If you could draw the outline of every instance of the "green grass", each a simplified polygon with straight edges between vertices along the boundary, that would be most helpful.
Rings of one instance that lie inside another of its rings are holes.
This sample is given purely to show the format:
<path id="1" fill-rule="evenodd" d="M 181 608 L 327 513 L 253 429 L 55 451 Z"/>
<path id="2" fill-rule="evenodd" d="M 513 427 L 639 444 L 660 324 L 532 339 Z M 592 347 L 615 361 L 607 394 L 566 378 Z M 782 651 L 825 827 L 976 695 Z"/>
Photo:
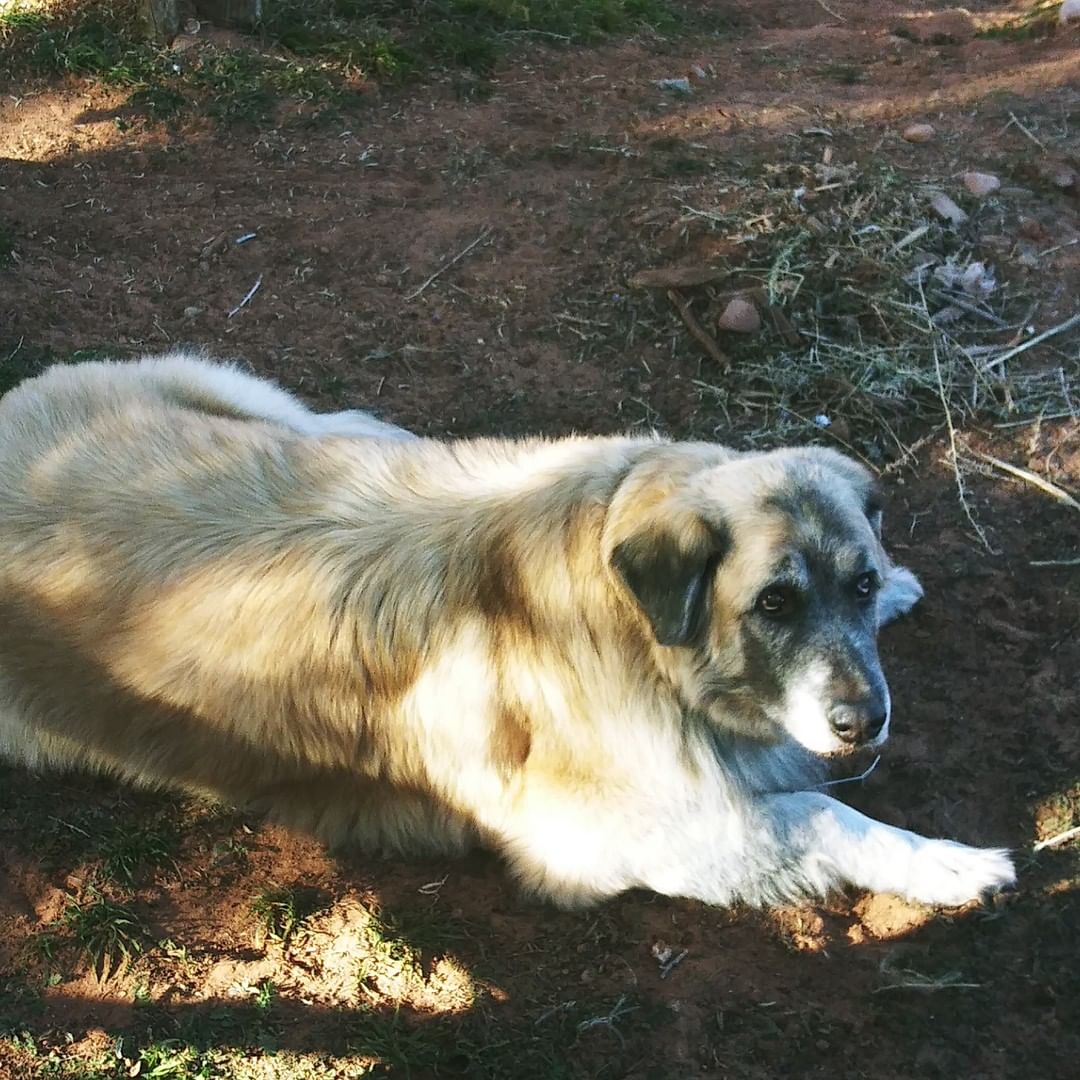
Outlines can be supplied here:
<path id="1" fill-rule="evenodd" d="M 303 927 L 306 920 L 324 906 L 324 897 L 318 890 L 305 888 L 288 888 L 268 886 L 256 894 L 250 904 L 251 910 L 259 921 L 266 938 L 286 945 Z"/>
<path id="2" fill-rule="evenodd" d="M 829 63 L 821 67 L 817 72 L 820 76 L 845 85 L 854 85 L 865 81 L 867 75 L 861 66 L 848 63 Z"/>
<path id="3" fill-rule="evenodd" d="M 38 934 L 32 943 L 45 958 L 52 958 L 62 945 L 73 945 L 85 955 L 97 977 L 103 982 L 112 974 L 128 966 L 144 949 L 150 937 L 132 908 L 109 899 L 95 887 L 89 887 L 84 900 L 71 898 L 59 920 L 51 924 Z"/>
<path id="4" fill-rule="evenodd" d="M 263 29 L 272 39 L 301 55 L 329 57 L 380 78 L 400 78 L 420 74 L 433 67 L 463 67 L 481 74 L 488 73 L 512 45 L 531 37 L 551 42 L 590 43 L 611 35 L 646 30 L 673 30 L 680 20 L 665 0 L 402 0 L 294 0 L 276 5 Z"/>
<path id="5" fill-rule="evenodd" d="M 138 1062 L 141 1067 L 137 1075 L 153 1080 L 209 1080 L 213 1077 L 223 1075 L 215 1068 L 212 1057 L 178 1039 L 170 1039 L 149 1045 L 139 1051 Z"/>
<path id="6" fill-rule="evenodd" d="M 109 880 L 124 886 L 133 886 L 147 872 L 172 864 L 177 842 L 177 830 L 165 814 L 146 822 L 123 822 L 104 835 L 98 845 L 98 854 L 101 860 L 100 872 Z"/>
<path id="7" fill-rule="evenodd" d="M 0 13 L 0 78 L 82 76 L 131 90 L 127 105 L 135 112 L 158 120 L 202 108 L 222 122 L 259 124 L 269 121 L 282 101 L 329 107 L 361 103 L 370 84 L 420 80 L 440 70 L 458 68 L 479 76 L 487 76 L 508 52 L 531 40 L 564 45 L 595 42 L 611 35 L 676 29 L 684 19 L 664 0 L 312 0 L 283 0 L 270 6 L 249 47 L 223 50 L 201 45 L 179 55 L 138 40 L 133 0 L 58 0 L 44 10 L 16 0 Z"/>
<path id="8" fill-rule="evenodd" d="M 1054 34 L 1058 26 L 1058 12 L 1061 6 L 1061 0 L 1039 0 L 1026 10 L 1019 13 L 1005 23 L 976 31 L 975 37 L 994 40 L 1019 41 L 1031 40 L 1046 37 Z"/>

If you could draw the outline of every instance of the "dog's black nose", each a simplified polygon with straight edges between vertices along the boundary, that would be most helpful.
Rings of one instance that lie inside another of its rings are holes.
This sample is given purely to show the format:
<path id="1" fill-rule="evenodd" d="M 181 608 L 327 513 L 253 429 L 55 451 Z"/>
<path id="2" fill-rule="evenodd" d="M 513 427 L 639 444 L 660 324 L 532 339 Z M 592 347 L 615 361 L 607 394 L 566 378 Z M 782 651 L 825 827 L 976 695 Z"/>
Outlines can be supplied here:
<path id="1" fill-rule="evenodd" d="M 833 731 L 843 742 L 854 746 L 878 738 L 887 720 L 887 712 L 877 703 L 856 704 L 844 702 L 833 706 L 829 714 L 829 722 Z"/>

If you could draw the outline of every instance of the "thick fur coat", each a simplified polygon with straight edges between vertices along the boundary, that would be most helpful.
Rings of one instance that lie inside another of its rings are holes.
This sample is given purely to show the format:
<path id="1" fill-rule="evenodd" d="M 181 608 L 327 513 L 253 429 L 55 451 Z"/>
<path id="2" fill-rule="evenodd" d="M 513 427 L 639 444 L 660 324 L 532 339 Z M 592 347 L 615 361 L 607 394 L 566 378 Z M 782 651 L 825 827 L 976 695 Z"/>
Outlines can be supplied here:
<path id="1" fill-rule="evenodd" d="M 313 414 L 282 390 L 235 369 L 177 353 L 135 362 L 55 367 L 0 400 L 0 754 L 33 768 L 85 768 L 256 807 L 332 841 L 405 851 L 458 851 L 478 842 L 500 851 L 524 885 L 560 903 L 588 902 L 635 886 L 716 903 L 782 901 L 850 885 L 956 905 L 1013 880 L 1006 854 L 918 836 L 869 819 L 820 791 L 820 756 L 885 741 L 890 707 L 875 643 L 878 626 L 913 605 L 922 593 L 912 574 L 891 564 L 880 544 L 880 505 L 867 472 L 841 455 L 816 448 L 743 455 L 711 444 L 675 444 L 649 437 L 450 441 L 419 439 L 361 413 Z"/>

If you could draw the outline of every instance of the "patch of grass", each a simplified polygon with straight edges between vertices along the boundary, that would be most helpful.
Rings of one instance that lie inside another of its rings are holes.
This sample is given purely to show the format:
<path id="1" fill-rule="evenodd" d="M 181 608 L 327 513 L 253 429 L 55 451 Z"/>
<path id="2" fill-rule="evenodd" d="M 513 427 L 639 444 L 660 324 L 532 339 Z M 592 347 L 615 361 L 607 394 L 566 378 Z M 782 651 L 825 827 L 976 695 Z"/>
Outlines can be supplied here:
<path id="1" fill-rule="evenodd" d="M 117 826 L 105 835 L 99 843 L 98 852 L 101 862 L 101 872 L 105 877 L 122 885 L 132 886 L 145 871 L 159 868 L 172 863 L 177 843 L 177 830 L 169 818 L 163 815 L 146 822 L 126 822 Z"/>
<path id="2" fill-rule="evenodd" d="M 817 73 L 822 77 L 847 85 L 853 85 L 865 81 L 866 77 L 865 71 L 858 65 L 846 63 L 829 63 L 818 69 Z"/>
<path id="3" fill-rule="evenodd" d="M 306 920 L 324 905 L 324 897 L 318 890 L 305 888 L 286 888 L 275 886 L 269 886 L 257 893 L 251 902 L 251 911 L 259 920 L 266 938 L 286 945 L 303 927 Z"/>
<path id="4" fill-rule="evenodd" d="M 1080 823 L 1080 783 L 1070 788 L 1047 797 L 1036 808 L 1036 819 L 1041 839 L 1046 839 L 1065 832 Z"/>
<path id="5" fill-rule="evenodd" d="M 270 38 L 301 55 L 328 57 L 378 79 L 398 79 L 420 74 L 433 67 L 463 67 L 479 73 L 488 73 L 511 46 L 531 37 L 551 42 L 578 43 L 594 41 L 608 35 L 645 30 L 672 30 L 678 25 L 678 16 L 664 0 L 385 0 L 287 0 L 272 7 L 263 28 Z"/>
<path id="6" fill-rule="evenodd" d="M 105 82 L 121 85 L 137 85 L 153 73 L 159 65 L 157 53 L 138 44 L 137 12 L 134 4 L 123 0 L 59 0 L 51 5 L 29 4 L 15 0 L 0 11 L 0 72 L 9 75 L 24 71 L 47 75 L 66 74 L 99 76 Z"/>
<path id="7" fill-rule="evenodd" d="M 435 1070 L 444 1054 L 445 1043 L 448 1033 L 444 1024 L 437 1023 L 419 1024 L 408 1022 L 398 1009 L 388 1010 L 363 1005 L 356 1013 L 349 1042 L 350 1051 L 375 1059 L 380 1065 L 395 1070 L 400 1069 L 408 1077 L 413 1071 Z"/>
<path id="8" fill-rule="evenodd" d="M 138 1062 L 141 1067 L 137 1074 L 132 1074 L 129 1068 L 129 1075 L 137 1075 L 158 1080 L 209 1080 L 213 1077 L 223 1075 L 216 1069 L 210 1056 L 179 1039 L 170 1039 L 150 1044 L 139 1051 Z"/>
<path id="9" fill-rule="evenodd" d="M 135 912 L 129 907 L 111 900 L 92 886 L 83 901 L 72 898 L 58 921 L 45 928 L 38 936 L 34 944 L 47 957 L 52 957 L 60 944 L 73 944 L 86 956 L 99 980 L 104 981 L 114 972 L 130 964 L 144 949 L 149 936 Z"/>
<path id="10" fill-rule="evenodd" d="M 805 163 L 763 162 L 740 173 L 717 174 L 682 206 L 682 218 L 696 228 L 740 241 L 740 258 L 717 272 L 717 282 L 693 290 L 696 317 L 703 326 L 713 325 L 734 291 L 752 291 L 783 317 L 774 328 L 766 315 L 764 336 L 725 335 L 722 343 L 740 376 L 735 384 L 703 375 L 697 384 L 702 397 L 721 413 L 723 431 L 744 430 L 752 446 L 813 435 L 841 445 L 879 466 L 904 458 L 911 441 L 929 427 L 944 424 L 946 407 L 958 423 L 978 418 L 1007 419 L 1067 410 L 1066 389 L 1080 378 L 1076 331 L 1056 339 L 1061 370 L 1030 365 L 995 367 L 991 361 L 1012 339 L 1033 301 L 1022 283 L 984 278 L 996 259 L 977 250 L 984 218 L 1002 212 L 991 203 L 962 200 L 972 219 L 956 227 L 929 208 L 934 191 L 885 166 L 823 165 L 810 159 Z M 574 301 L 575 328 L 623 319 L 622 303 L 583 309 L 580 297 Z M 658 317 L 683 328 L 661 290 L 649 295 Z"/>
<path id="11" fill-rule="evenodd" d="M 334 101 L 359 82 L 401 82 L 443 68 L 460 68 L 486 75 L 511 48 L 531 39 L 556 44 L 592 42 L 611 34 L 675 30 L 682 17 L 664 0 L 308 0 L 283 0 L 270 5 L 258 30 L 262 42 L 278 51 L 261 50 L 253 38 L 251 48 L 221 52 L 205 46 L 191 50 L 182 58 L 138 39 L 136 5 L 130 0 L 57 0 L 43 5 L 34 0 L 14 0 L 0 12 L 0 74 L 83 75 L 133 89 L 130 105 L 157 118 L 170 116 L 198 100 L 208 101 L 222 120 L 265 119 L 276 97 Z"/>
<path id="12" fill-rule="evenodd" d="M 1061 0 L 1041 0 L 1004 22 L 978 30 L 975 35 L 978 38 L 1012 41 L 1021 41 L 1037 39 L 1052 35 L 1056 31 L 1058 24 L 1058 12 L 1061 6 Z"/>

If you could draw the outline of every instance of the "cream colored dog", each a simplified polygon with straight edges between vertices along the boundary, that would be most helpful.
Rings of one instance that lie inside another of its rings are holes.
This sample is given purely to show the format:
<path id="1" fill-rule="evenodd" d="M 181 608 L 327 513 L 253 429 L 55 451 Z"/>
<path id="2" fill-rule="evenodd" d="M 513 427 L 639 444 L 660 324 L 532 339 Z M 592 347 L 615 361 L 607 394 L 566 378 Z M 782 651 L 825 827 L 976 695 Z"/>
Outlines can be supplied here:
<path id="1" fill-rule="evenodd" d="M 56 367 L 0 400 L 0 753 L 34 768 L 86 768 L 266 809 L 335 843 L 355 842 L 401 850 L 460 850 L 477 841 L 501 851 L 526 886 L 562 903 L 592 900 L 638 886 L 715 903 L 782 901 L 848 884 L 953 905 L 1014 880 L 1009 857 L 884 826 L 817 790 L 819 757 L 886 739 L 890 705 L 874 642 L 879 624 L 907 610 L 922 593 L 912 574 L 890 563 L 879 542 L 880 508 L 868 474 L 848 459 L 820 448 L 753 454 L 650 438 L 442 441 L 419 439 L 359 412 L 316 416 L 283 391 L 236 369 L 177 354 L 140 361 Z"/>

